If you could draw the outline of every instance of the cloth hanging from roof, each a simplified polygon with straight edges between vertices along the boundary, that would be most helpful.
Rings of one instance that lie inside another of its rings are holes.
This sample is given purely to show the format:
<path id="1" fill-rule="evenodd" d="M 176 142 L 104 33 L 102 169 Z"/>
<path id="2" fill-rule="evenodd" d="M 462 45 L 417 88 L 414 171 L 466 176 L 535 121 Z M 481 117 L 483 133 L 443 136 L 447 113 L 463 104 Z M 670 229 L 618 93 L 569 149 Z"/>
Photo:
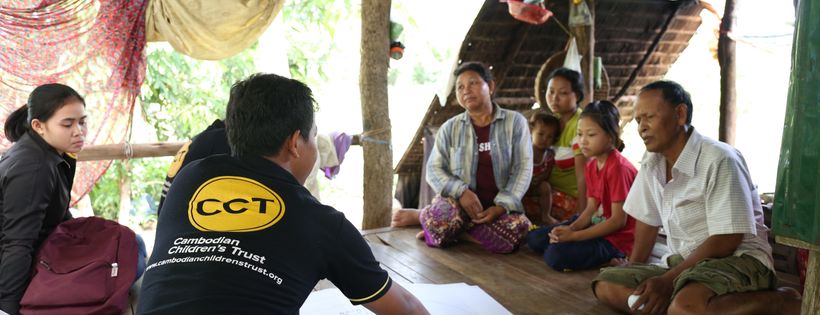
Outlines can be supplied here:
<path id="1" fill-rule="evenodd" d="M 26 103 L 31 90 L 41 84 L 55 82 L 67 84 L 84 96 L 89 120 L 89 129 L 86 138 L 87 145 L 119 143 L 125 138 L 134 104 L 144 78 L 145 62 L 143 51 L 145 43 L 144 22 L 146 0 L 4 0 L 0 6 L 0 109 L 0 125 L 4 124 L 9 113 Z M 105 172 L 111 161 L 79 162 L 72 193 L 72 204 L 89 192 L 98 178 Z M 11 144 L 2 136 L 0 140 L 0 148 L 7 149 Z"/>
<path id="2" fill-rule="evenodd" d="M 197 59 L 216 60 L 232 56 L 251 46 L 264 32 L 282 8 L 285 0 L 223 0 L 219 1 L 207 0 L 153 0 L 148 5 L 146 23 L 147 41 L 167 41 L 179 52 Z"/>

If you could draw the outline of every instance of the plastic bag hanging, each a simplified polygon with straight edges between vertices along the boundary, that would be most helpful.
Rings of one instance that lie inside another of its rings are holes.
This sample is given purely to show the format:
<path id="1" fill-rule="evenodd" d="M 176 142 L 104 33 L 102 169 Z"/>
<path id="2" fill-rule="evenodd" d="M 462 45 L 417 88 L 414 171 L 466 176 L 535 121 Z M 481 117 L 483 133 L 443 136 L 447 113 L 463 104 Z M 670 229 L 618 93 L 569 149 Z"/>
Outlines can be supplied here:
<path id="1" fill-rule="evenodd" d="M 575 1 L 570 5 L 570 9 L 569 22 L 570 27 L 579 26 L 585 26 L 592 25 L 592 15 L 587 4 L 584 0 L 579 1 L 581 2 Z"/>
<path id="2" fill-rule="evenodd" d="M 575 37 L 572 37 L 570 40 L 569 46 L 567 50 L 564 62 L 563 67 L 571 69 L 576 71 L 582 74 L 581 67 L 581 61 L 582 57 L 579 53 Z"/>
<path id="3" fill-rule="evenodd" d="M 526 1 L 518 0 L 508 0 L 508 9 L 511 16 L 520 21 L 536 25 L 545 23 L 553 14 L 551 11 L 546 9 L 544 1 L 524 0 Z"/>

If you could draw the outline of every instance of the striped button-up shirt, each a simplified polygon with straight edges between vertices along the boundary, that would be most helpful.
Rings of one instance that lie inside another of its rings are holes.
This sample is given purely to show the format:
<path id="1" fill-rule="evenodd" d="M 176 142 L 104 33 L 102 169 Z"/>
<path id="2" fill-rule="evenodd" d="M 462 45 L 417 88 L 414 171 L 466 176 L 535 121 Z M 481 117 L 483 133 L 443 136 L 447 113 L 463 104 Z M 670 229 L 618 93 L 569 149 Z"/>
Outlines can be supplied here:
<path id="1" fill-rule="evenodd" d="M 523 213 L 524 209 L 521 200 L 528 188 L 532 174 L 532 144 L 526 119 L 518 112 L 503 109 L 494 103 L 494 117 L 490 127 L 491 156 L 494 178 L 499 192 L 494 199 L 494 203 L 510 212 Z M 426 168 L 427 181 L 435 192 L 445 197 L 459 198 L 466 189 L 476 190 L 476 175 L 478 163 L 478 146 L 474 128 L 468 113 L 464 112 L 451 118 L 443 124 L 437 133 L 435 143 Z"/>
<path id="2" fill-rule="evenodd" d="M 672 179 L 666 182 L 666 159 L 659 153 L 647 153 L 641 163 L 641 169 L 636 178 L 624 204 L 625 211 L 636 219 L 653 226 L 662 226 L 667 235 L 667 242 L 672 252 L 687 257 L 711 235 L 732 234 L 744 234 L 743 240 L 733 255 L 738 256 L 746 254 L 756 258 L 769 268 L 773 269 L 771 250 L 767 237 L 769 229 L 765 226 L 760 200 L 741 152 L 726 144 L 702 136 L 694 129 L 691 134 L 671 171 Z"/>

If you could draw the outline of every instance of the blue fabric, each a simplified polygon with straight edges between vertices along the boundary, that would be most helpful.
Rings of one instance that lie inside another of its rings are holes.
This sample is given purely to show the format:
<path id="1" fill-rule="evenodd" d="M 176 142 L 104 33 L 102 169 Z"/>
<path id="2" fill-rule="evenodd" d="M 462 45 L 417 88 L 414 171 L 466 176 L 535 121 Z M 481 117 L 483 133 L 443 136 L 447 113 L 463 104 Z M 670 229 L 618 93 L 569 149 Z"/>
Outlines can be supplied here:
<path id="1" fill-rule="evenodd" d="M 143 239 L 140 235 L 135 233 L 138 248 L 138 252 L 137 259 L 138 257 L 136 279 L 139 279 L 145 270 L 146 266 L 146 258 L 147 254 L 146 247 L 145 243 Z"/>
<path id="2" fill-rule="evenodd" d="M 566 242 L 551 244 L 549 242 L 549 233 L 556 227 L 560 225 L 569 225 L 577 219 L 579 215 L 574 215 L 569 220 L 556 224 L 538 228 L 529 232 L 527 236 L 527 242 L 529 247 L 534 251 L 538 253 L 543 253 L 543 258 L 546 264 L 555 270 L 560 271 L 582 270 L 596 268 L 608 262 L 614 258 L 625 258 L 624 254 L 617 249 L 608 241 L 602 238 L 591 239 L 582 241 Z"/>

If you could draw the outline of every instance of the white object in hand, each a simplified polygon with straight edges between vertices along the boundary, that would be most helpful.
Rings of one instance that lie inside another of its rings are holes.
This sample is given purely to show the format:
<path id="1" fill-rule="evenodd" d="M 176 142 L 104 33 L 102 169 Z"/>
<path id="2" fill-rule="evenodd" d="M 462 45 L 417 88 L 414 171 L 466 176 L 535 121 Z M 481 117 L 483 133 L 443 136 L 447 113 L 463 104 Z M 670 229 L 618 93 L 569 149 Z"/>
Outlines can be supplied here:
<path id="1" fill-rule="evenodd" d="M 640 296 L 641 295 L 637 295 L 633 294 L 628 297 L 628 306 L 632 309 L 634 302 L 635 304 Z M 640 305 L 637 310 L 639 310 L 639 311 L 644 309 L 644 305 Z"/>

